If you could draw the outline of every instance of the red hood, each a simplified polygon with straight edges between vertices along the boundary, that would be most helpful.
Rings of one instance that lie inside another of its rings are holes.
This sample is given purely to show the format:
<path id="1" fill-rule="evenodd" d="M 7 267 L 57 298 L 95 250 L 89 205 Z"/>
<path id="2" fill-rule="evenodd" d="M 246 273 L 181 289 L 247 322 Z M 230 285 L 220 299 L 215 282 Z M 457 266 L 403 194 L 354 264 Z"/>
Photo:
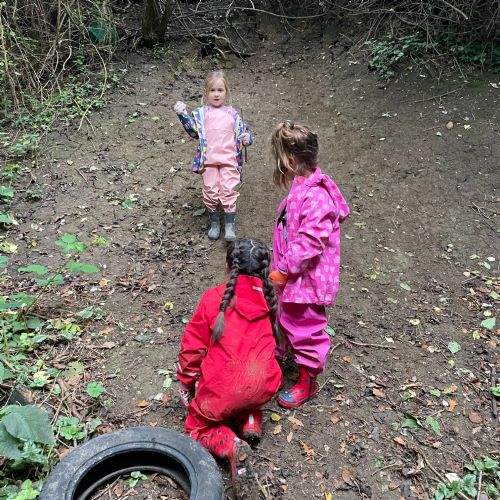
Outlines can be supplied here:
<path id="1" fill-rule="evenodd" d="M 239 275 L 237 279 L 234 304 L 234 309 L 242 316 L 251 321 L 262 318 L 269 313 L 269 308 L 263 293 L 263 287 L 262 280 L 256 277 L 245 275 Z"/>

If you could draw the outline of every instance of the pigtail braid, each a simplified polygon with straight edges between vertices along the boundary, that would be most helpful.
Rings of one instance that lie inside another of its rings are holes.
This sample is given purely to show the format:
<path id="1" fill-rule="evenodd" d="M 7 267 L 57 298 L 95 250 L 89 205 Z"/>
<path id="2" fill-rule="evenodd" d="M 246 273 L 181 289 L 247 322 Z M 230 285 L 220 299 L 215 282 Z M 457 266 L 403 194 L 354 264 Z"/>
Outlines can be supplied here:
<path id="1" fill-rule="evenodd" d="M 240 251 L 238 243 L 236 241 L 228 260 L 231 264 L 229 276 L 224 294 L 220 304 L 219 311 L 211 338 L 213 343 L 221 338 L 225 329 L 225 312 L 230 305 L 235 293 L 236 284 L 240 271 Z"/>
<path id="2" fill-rule="evenodd" d="M 278 318 L 278 311 L 279 307 L 273 283 L 268 277 L 269 273 L 269 257 L 266 251 L 266 257 L 262 258 L 260 274 L 263 285 L 264 296 L 269 307 L 270 319 L 272 325 L 273 333 L 276 342 L 279 347 L 283 347 L 285 344 L 285 339 L 282 331 L 279 325 Z"/>

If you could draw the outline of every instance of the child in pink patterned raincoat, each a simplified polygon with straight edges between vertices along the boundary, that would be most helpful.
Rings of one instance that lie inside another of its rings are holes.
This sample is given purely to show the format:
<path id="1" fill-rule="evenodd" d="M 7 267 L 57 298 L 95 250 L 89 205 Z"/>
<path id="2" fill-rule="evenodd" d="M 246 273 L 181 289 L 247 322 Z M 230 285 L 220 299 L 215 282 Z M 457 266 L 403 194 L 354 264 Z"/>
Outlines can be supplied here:
<path id="1" fill-rule="evenodd" d="M 279 392 L 278 403 L 283 407 L 296 408 L 317 394 L 316 376 L 324 371 L 327 356 L 330 346 L 329 336 L 324 330 L 328 323 L 325 307 L 333 304 L 339 288 L 340 244 L 340 224 L 349 215 L 349 208 L 339 189 L 331 178 L 322 172 L 317 163 L 318 144 L 317 137 L 308 127 L 288 121 L 278 126 L 272 137 L 272 151 L 275 162 L 274 183 L 290 191 L 280 205 L 274 230 L 272 271 L 270 277 L 278 288 L 280 305 L 279 323 L 287 339 L 299 368 L 298 382 L 290 389 Z M 277 352 L 278 357 L 282 357 L 286 352 Z"/>

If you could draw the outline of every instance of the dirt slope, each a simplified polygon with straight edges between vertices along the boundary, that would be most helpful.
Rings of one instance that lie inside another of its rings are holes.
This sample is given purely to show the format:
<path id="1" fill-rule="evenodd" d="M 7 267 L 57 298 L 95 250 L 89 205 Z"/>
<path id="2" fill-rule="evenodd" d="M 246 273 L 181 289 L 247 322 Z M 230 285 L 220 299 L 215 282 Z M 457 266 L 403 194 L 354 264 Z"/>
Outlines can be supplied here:
<path id="1" fill-rule="evenodd" d="M 277 36 L 264 42 L 246 63 L 227 70 L 234 101 L 255 132 L 239 200 L 237 234 L 255 236 L 270 243 L 276 208 L 282 194 L 272 184 L 268 137 L 277 122 L 286 118 L 307 123 L 319 133 L 322 168 L 334 178 L 351 206 L 352 215 L 343 227 L 341 288 L 336 306 L 330 310 L 330 322 L 335 331 L 327 372 L 320 379 L 320 396 L 294 413 L 280 410 L 274 402 L 268 405 L 265 436 L 253 459 L 261 482 L 255 485 L 254 498 L 263 498 L 263 491 L 293 499 L 332 498 L 425 498 L 435 474 L 412 447 L 417 447 L 437 471 L 463 473 L 463 466 L 475 456 L 499 453 L 498 423 L 493 419 L 488 391 L 491 365 L 498 362 L 498 333 L 479 327 L 486 311 L 499 312 L 490 295 L 498 269 L 498 172 L 500 157 L 500 112 L 498 76 L 477 75 L 467 83 L 455 75 L 436 80 L 423 70 L 404 72 L 399 79 L 384 87 L 352 54 L 336 55 L 322 39 L 299 38 L 286 42 Z M 201 206 L 201 179 L 189 171 L 195 144 L 184 134 L 171 106 L 182 98 L 191 109 L 199 103 L 205 69 L 192 69 L 176 78 L 169 63 L 142 53 L 131 58 L 125 84 L 115 91 L 105 109 L 90 116 L 95 135 L 87 123 L 52 136 L 34 174 L 45 192 L 41 202 L 23 201 L 17 208 L 21 223 L 17 264 L 53 262 L 52 243 L 60 234 L 73 233 L 90 245 L 97 234 L 111 242 L 109 247 L 91 246 L 91 261 L 105 268 L 94 284 L 77 287 L 67 299 L 102 306 L 109 329 L 85 343 L 91 378 L 101 378 L 115 404 L 100 416 L 108 428 L 152 422 L 181 431 L 184 413 L 176 394 L 176 383 L 164 390 L 159 369 L 174 371 L 181 333 L 203 290 L 224 280 L 224 241 L 212 243 L 206 239 L 206 217 L 194 215 Z M 406 414 L 414 415 L 423 424 L 416 429 L 401 428 Z M 170 396 L 143 409 L 136 404 L 160 393 Z M 440 436 L 425 421 L 429 415 L 440 424 Z M 416 475 L 401 473 L 420 464 L 424 468 Z M 451 354 L 448 343 L 460 343 L 461 351 Z M 282 416 L 278 423 L 270 421 L 272 411 Z M 39 243 L 35 250 L 27 248 L 33 238 Z M 291 364 L 287 382 L 294 376 Z M 429 392 L 440 388 L 440 397 Z"/>

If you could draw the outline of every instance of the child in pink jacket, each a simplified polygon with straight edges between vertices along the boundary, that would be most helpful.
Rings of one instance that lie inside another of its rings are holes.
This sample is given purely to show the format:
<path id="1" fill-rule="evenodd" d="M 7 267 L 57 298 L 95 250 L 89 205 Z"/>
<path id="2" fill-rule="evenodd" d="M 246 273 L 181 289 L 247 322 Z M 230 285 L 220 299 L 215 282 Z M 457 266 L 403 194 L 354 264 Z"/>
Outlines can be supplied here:
<path id="1" fill-rule="evenodd" d="M 287 408 L 297 408 L 317 394 L 316 378 L 324 369 L 330 345 L 329 335 L 324 330 L 328 323 L 325 307 L 333 305 L 339 286 L 340 248 L 340 223 L 349 215 L 349 208 L 339 189 L 330 177 L 322 172 L 317 164 L 318 143 L 316 135 L 306 126 L 287 121 L 278 125 L 272 137 L 272 153 L 275 161 L 274 182 L 278 186 L 290 191 L 280 205 L 274 230 L 272 271 L 270 277 L 278 288 L 280 305 L 279 323 L 287 339 L 299 368 L 298 382 L 290 389 L 280 392 L 278 399 L 280 405 Z M 277 353 L 279 358 L 285 355 L 283 351 Z"/>

